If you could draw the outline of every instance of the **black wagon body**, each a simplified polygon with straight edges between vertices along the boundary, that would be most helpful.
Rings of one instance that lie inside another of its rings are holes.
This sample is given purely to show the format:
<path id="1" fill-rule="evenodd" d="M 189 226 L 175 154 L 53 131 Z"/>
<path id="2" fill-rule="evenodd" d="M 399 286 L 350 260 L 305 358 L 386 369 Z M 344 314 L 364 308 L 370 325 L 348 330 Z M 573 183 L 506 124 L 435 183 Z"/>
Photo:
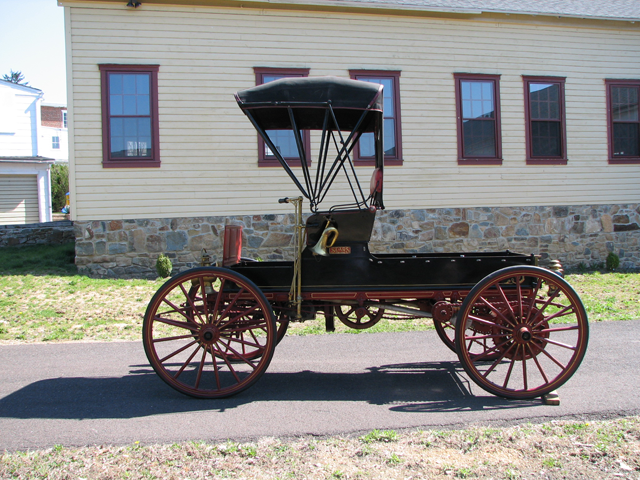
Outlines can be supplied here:
<path id="1" fill-rule="evenodd" d="M 203 254 L 203 265 L 170 278 L 152 298 L 144 318 L 143 339 L 149 361 L 161 378 L 178 391 L 195 397 L 218 398 L 239 393 L 255 383 L 267 369 L 278 341 L 282 340 L 290 323 L 324 316 L 327 330 L 333 330 L 336 319 L 354 329 L 368 329 L 382 319 L 430 318 L 444 344 L 456 352 L 468 376 L 487 392 L 509 398 L 535 398 L 557 389 L 573 375 L 585 354 L 588 338 L 587 314 L 579 297 L 558 272 L 538 267 L 535 255 L 507 252 L 373 254 L 369 249 L 377 211 L 384 208 L 383 90 L 381 85 L 332 77 L 282 79 L 236 93 L 237 103 L 260 134 L 269 153 L 276 158 L 302 195 L 278 201 L 294 205 L 296 221 L 292 228 L 295 241 L 294 261 L 259 261 L 243 258 L 241 229 L 232 225 L 226 229 L 221 263 L 211 267 Z M 364 187 L 355 174 L 363 168 L 355 165 L 352 158 L 360 140 L 374 144 L 373 169 L 370 182 Z M 298 159 L 284 158 L 278 141 L 284 130 L 297 147 Z M 304 131 L 312 131 L 318 154 L 312 164 Z M 338 202 L 326 210 L 319 207 L 336 188 L 347 194 L 337 196 Z M 301 206 L 308 201 L 311 214 L 304 220 Z"/>

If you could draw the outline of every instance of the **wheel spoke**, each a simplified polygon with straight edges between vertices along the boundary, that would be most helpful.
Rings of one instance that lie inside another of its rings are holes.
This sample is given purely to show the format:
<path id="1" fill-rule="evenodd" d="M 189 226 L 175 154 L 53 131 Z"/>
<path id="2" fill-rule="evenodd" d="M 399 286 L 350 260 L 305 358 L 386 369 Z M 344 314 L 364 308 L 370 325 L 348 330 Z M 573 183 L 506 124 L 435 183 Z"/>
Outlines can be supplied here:
<path id="1" fill-rule="evenodd" d="M 543 319 L 534 325 L 533 324 L 532 328 L 536 328 L 543 323 L 548 323 L 554 319 L 575 313 L 573 306 L 574 305 L 570 305 L 565 307 L 560 311 L 553 314 L 547 317 L 543 317 Z"/>
<path id="2" fill-rule="evenodd" d="M 513 310 L 511 306 L 510 302 L 507 298 L 506 294 L 505 294 L 503 289 L 499 283 L 496 283 L 495 287 L 497 288 L 503 301 L 507 306 L 511 314 L 512 318 L 516 318 L 515 312 Z M 517 284 L 517 277 L 515 280 Z"/>
<path id="3" fill-rule="evenodd" d="M 502 325 L 476 316 L 470 315 L 467 317 L 472 320 L 481 324 L 502 329 L 508 332 L 513 332 L 513 328 Z"/>
<path id="4" fill-rule="evenodd" d="M 535 363 L 538 369 L 544 380 L 545 384 L 546 384 L 550 383 L 544 371 L 537 358 L 537 354 L 532 350 L 534 349 L 530 346 L 532 345 L 527 345 L 527 349 L 528 348 Z"/>
<path id="5" fill-rule="evenodd" d="M 557 332 L 566 331 L 579 330 L 579 326 L 575 325 L 573 326 L 561 327 L 545 328 L 547 329 L 536 330 L 536 333 L 546 333 Z"/>
<path id="6" fill-rule="evenodd" d="M 207 348 L 204 348 L 202 353 L 202 357 L 200 362 L 199 364 L 198 371 L 194 387 L 198 390 L 200 383 L 202 377 L 202 373 L 204 368 L 206 357 L 207 352 Z"/>
<path id="7" fill-rule="evenodd" d="M 154 344 L 155 343 L 185 339 L 192 338 L 195 336 L 192 334 L 186 334 L 188 335 L 184 335 L 168 337 L 155 338 L 152 340 Z"/>
<path id="8" fill-rule="evenodd" d="M 220 315 L 218 319 L 218 323 L 219 323 L 221 319 L 226 317 L 229 313 L 229 312 L 236 303 L 240 296 L 244 291 L 244 288 L 241 288 L 236 294 L 229 302 L 225 309 L 224 310 Z"/>
<path id="9" fill-rule="evenodd" d="M 256 365 L 246 358 L 246 356 L 241 354 L 232 347 L 231 348 L 230 342 L 224 344 L 222 340 L 219 342 L 222 343 L 226 346 L 226 351 L 230 351 L 234 354 L 236 358 L 243 361 L 253 369 L 255 369 Z"/>
<path id="10" fill-rule="evenodd" d="M 229 337 L 225 336 L 224 338 L 228 341 L 238 343 L 244 347 L 247 346 L 258 348 L 258 349 L 263 347 L 258 343 L 253 343 L 246 340 L 241 339 L 241 337 Z"/>
<path id="11" fill-rule="evenodd" d="M 564 369 L 566 366 L 558 360 L 548 352 L 547 353 L 546 349 L 540 349 L 541 353 L 542 353 L 545 355 L 552 361 L 562 369 Z"/>
<path id="12" fill-rule="evenodd" d="M 505 322 L 511 326 L 515 326 L 513 322 L 508 319 L 495 307 L 487 300 L 483 297 L 482 296 L 479 300 L 489 307 L 492 312 L 493 312 Z"/>
<path id="13" fill-rule="evenodd" d="M 514 357 L 511 361 L 503 383 L 503 388 L 505 388 L 506 389 L 511 376 L 512 371 L 515 363 L 515 359 Z M 518 346 L 517 348 L 516 346 L 516 356 L 517 354 Z"/>
<path id="14" fill-rule="evenodd" d="M 523 378 L 524 390 L 527 391 L 528 389 L 528 380 L 526 362 L 527 358 L 526 357 L 525 345 L 521 345 L 522 355 L 522 360 Z"/>
<path id="15" fill-rule="evenodd" d="M 165 361 L 171 358 L 185 350 L 192 346 L 196 344 L 197 343 L 195 340 L 175 351 L 159 360 L 159 363 L 163 364 Z"/>
<path id="16" fill-rule="evenodd" d="M 159 322 L 176 327 L 189 330 L 196 332 L 200 329 L 197 324 L 190 322 L 182 322 L 165 318 L 159 316 L 155 316 L 154 319 L 155 321 Z"/>
<path id="17" fill-rule="evenodd" d="M 207 293 L 206 291 L 204 279 L 205 277 L 201 276 L 200 278 L 199 276 L 199 283 L 202 294 L 203 300 L 203 311 L 205 318 L 205 322 L 203 323 L 210 323 L 210 321 L 208 311 L 208 306 Z"/>
<path id="18" fill-rule="evenodd" d="M 534 336 L 535 339 L 538 340 L 542 341 L 546 343 L 561 347 L 567 349 L 574 351 L 578 348 L 575 346 L 568 345 L 564 343 L 552 340 L 544 337 Z"/>
<path id="19" fill-rule="evenodd" d="M 486 378 L 502 361 L 509 352 L 513 349 L 514 345 L 515 344 L 511 344 L 506 350 L 499 355 L 499 356 L 491 366 L 485 373 L 483 376 Z M 476 357 L 473 359 L 477 361 Z"/>
<path id="20" fill-rule="evenodd" d="M 560 294 L 560 289 L 556 289 L 553 294 L 549 296 L 549 297 L 538 311 L 532 320 L 532 323 L 536 324 L 535 323 L 540 316 L 544 317 L 543 313 L 547 307 L 552 304 L 553 300 Z"/>
<path id="21" fill-rule="evenodd" d="M 202 318 L 199 311 L 196 307 L 193 301 L 193 300 L 184 287 L 184 283 L 183 285 L 181 282 L 180 287 L 189 305 L 193 312 L 197 314 L 197 315 L 200 320 L 200 324 L 202 324 L 206 323 Z M 206 301 L 202 302 L 206 305 Z"/>
<path id="22" fill-rule="evenodd" d="M 190 363 L 191 361 L 199 350 L 199 346 L 194 349 L 194 350 L 178 371 L 172 378 L 177 379 L 180 375 Z M 194 341 L 191 345 L 193 345 Z"/>
<path id="23" fill-rule="evenodd" d="M 216 382 L 217 389 L 220 390 L 221 388 L 220 378 L 219 373 L 219 368 L 218 366 L 216 357 L 213 352 L 213 348 L 210 348 L 209 351 L 211 357 L 214 370 L 214 374 Z"/>
<path id="24" fill-rule="evenodd" d="M 183 308 L 178 307 L 175 305 L 165 297 L 163 301 L 169 305 L 173 310 L 165 312 L 162 312 L 161 315 L 165 315 L 171 313 L 178 313 L 185 317 L 187 320 L 195 323 L 195 319 L 190 317 L 185 313 L 185 309 Z"/>

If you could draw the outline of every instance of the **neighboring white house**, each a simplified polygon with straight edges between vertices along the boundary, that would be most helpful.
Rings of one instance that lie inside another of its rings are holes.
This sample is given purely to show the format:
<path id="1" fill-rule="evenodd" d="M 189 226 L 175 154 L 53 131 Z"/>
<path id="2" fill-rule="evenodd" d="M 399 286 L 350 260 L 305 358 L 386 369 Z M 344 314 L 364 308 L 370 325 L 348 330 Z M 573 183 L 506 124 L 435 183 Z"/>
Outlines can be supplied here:
<path id="1" fill-rule="evenodd" d="M 67 107 L 63 105 L 41 104 L 41 121 L 39 135 L 40 154 L 47 157 L 54 158 L 57 163 L 68 163 L 69 154 L 67 112 Z"/>
<path id="2" fill-rule="evenodd" d="M 39 133 L 43 92 L 39 89 L 0 80 L 0 225 L 47 222 L 52 220 L 51 200 L 50 166 L 55 159 L 43 156 Z"/>
<path id="3" fill-rule="evenodd" d="M 467 251 L 509 248 L 561 259 L 569 264 L 602 262 L 609 251 L 619 253 L 624 266 L 640 268 L 640 161 L 638 103 L 640 88 L 640 3 L 614 0 L 539 1 L 503 0 L 146 0 L 137 8 L 123 0 L 62 0 L 66 22 L 72 214 L 76 222 L 78 263 L 83 271 L 98 275 L 136 274 L 149 269 L 160 251 L 173 252 L 180 267 L 196 263 L 200 247 L 219 248 L 220 225 L 239 222 L 245 226 L 245 246 L 267 259 L 288 254 L 287 206 L 277 204 L 278 197 L 298 193 L 258 139 L 254 129 L 235 103 L 234 92 L 283 76 L 337 76 L 384 83 L 388 97 L 385 102 L 385 206 L 373 231 L 373 247 L 387 251 Z M 356 168 L 368 178 L 366 151 L 355 154 Z"/>

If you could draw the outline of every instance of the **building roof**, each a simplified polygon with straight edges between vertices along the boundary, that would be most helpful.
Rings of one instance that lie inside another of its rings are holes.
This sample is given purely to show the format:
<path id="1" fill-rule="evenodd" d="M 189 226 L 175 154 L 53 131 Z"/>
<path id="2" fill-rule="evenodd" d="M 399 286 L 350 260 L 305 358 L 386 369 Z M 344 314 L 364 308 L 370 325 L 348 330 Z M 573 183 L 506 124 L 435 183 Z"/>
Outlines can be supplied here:
<path id="1" fill-rule="evenodd" d="M 405 8 L 413 8 L 421 10 L 474 14 L 489 13 L 516 14 L 573 17 L 589 19 L 600 19 L 634 21 L 640 19 L 640 0 L 495 0 L 336 0 L 336 3 L 367 4 L 383 7 L 394 6 Z"/>
<path id="2" fill-rule="evenodd" d="M 55 159 L 47 157 L 37 156 L 0 156 L 0 163 L 35 163 L 50 164 L 55 162 Z"/>
<path id="3" fill-rule="evenodd" d="M 4 85 L 7 86 L 17 87 L 29 89 L 34 91 L 35 92 L 42 92 L 42 90 L 26 85 L 18 84 L 1 79 L 0 80 L 0 86 Z"/>
<path id="4" fill-rule="evenodd" d="M 215 5 L 221 3 L 227 5 L 235 3 L 242 5 L 250 4 L 328 6 L 336 7 L 393 9 L 466 14 L 496 13 L 556 17 L 562 17 L 640 22 L 640 0 L 144 0 L 141 7 L 144 11 L 144 5 Z M 123 0 L 58 0 L 62 6 L 83 5 L 94 3 L 98 5 L 106 2 L 122 4 Z"/>

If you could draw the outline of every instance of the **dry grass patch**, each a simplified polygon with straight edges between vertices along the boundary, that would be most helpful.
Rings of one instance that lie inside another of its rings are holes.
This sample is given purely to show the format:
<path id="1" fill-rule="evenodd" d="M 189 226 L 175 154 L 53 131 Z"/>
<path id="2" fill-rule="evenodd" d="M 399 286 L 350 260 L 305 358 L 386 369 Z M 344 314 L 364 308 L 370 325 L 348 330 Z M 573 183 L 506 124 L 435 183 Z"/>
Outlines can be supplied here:
<path id="1" fill-rule="evenodd" d="M 497 479 L 547 479 L 640 478 L 640 417 L 632 417 L 611 421 L 583 422 L 553 422 L 537 425 L 523 425 L 501 429 L 480 427 L 450 431 L 427 430 L 403 433 L 374 431 L 360 437 L 334 437 L 326 439 L 301 438 L 287 441 L 267 437 L 252 443 L 237 443 L 229 441 L 222 443 L 192 442 L 169 445 L 141 445 L 137 443 L 122 447 L 95 446 L 82 448 L 67 448 L 60 446 L 40 451 L 6 453 L 0 457 L 0 478 L 13 479 L 39 478 L 56 479 L 80 478 L 103 479 L 129 478 L 136 479 L 211 479 L 216 478 L 259 479 L 454 479 L 462 478 Z"/>

